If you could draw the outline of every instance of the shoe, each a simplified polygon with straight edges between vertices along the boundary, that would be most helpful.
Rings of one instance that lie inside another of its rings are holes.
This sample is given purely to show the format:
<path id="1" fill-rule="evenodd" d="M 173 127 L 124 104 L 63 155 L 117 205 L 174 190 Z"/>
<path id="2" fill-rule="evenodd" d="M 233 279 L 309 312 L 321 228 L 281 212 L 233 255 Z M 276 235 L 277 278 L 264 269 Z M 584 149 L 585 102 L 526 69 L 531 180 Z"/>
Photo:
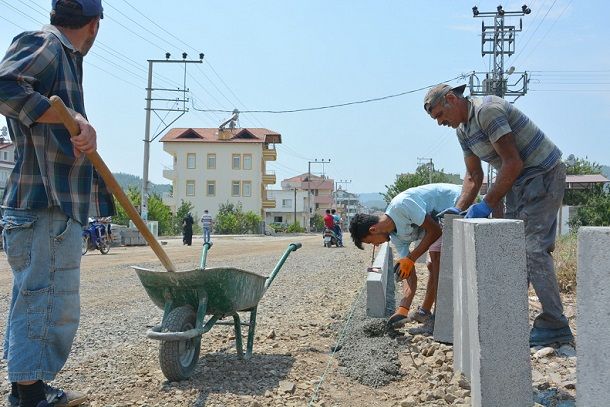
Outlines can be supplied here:
<path id="1" fill-rule="evenodd" d="M 51 386 L 45 383 L 44 386 L 47 400 L 39 403 L 37 407 L 55 406 L 56 407 L 71 407 L 78 406 L 84 403 L 88 400 L 87 396 L 83 393 L 75 391 L 65 391 Z M 9 394 L 8 399 L 8 405 L 11 407 L 19 407 L 20 401 L 19 397 Z M 41 404 L 46 403 L 48 404 Z"/>
<path id="2" fill-rule="evenodd" d="M 431 315 L 426 322 L 419 326 L 408 330 L 408 333 L 412 335 L 420 335 L 429 336 L 433 334 L 434 328 L 435 320 L 433 315 Z"/>
<path id="3" fill-rule="evenodd" d="M 408 320 L 408 309 L 407 309 L 403 307 L 398 307 L 398 310 L 389 318 L 387 323 L 388 327 L 396 329 L 402 327 Z M 399 312 L 400 308 L 402 308 L 406 311 L 400 312 Z"/>
<path id="4" fill-rule="evenodd" d="M 419 306 L 418 306 L 417 310 L 409 314 L 409 320 L 414 321 L 421 323 L 425 323 L 430 319 L 432 315 L 430 311 L 425 310 Z"/>
<path id="5" fill-rule="evenodd" d="M 530 332 L 530 347 L 539 346 L 548 346 L 554 344 L 564 344 L 574 342 L 574 337 L 569 326 L 565 326 L 563 327 L 554 329 L 548 328 L 533 327 Z"/>

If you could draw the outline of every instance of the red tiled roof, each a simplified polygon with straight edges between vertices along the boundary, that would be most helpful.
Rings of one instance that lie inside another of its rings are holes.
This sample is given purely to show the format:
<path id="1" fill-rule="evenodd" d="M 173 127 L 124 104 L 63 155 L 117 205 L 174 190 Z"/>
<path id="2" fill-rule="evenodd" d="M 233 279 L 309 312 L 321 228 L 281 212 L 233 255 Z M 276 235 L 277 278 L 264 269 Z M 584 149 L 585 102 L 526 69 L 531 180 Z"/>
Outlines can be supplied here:
<path id="1" fill-rule="evenodd" d="M 219 138 L 219 128 L 172 128 L 160 140 L 160 142 L 195 142 L 218 143 L 266 143 L 281 143 L 281 134 L 264 128 L 248 128 L 226 129 L 222 131 L 228 138 L 223 140 Z"/>
<path id="2" fill-rule="evenodd" d="M 0 143 L 0 150 L 3 149 L 10 147 L 14 144 L 10 143 Z"/>

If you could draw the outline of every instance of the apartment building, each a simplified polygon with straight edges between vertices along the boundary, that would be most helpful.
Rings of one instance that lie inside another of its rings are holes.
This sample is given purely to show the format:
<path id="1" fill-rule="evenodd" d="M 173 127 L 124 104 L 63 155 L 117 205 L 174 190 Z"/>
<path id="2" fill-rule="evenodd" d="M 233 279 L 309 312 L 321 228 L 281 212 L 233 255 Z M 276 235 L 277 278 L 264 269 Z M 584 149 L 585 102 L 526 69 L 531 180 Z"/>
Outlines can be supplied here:
<path id="1" fill-rule="evenodd" d="M 172 128 L 161 139 L 164 151 L 173 156 L 173 167 L 165 170 L 162 176 L 172 182 L 172 193 L 164 196 L 162 201 L 174 211 L 181 205 L 182 201 L 189 202 L 194 206 L 193 215 L 200 216 L 206 208 L 212 216 L 216 216 L 220 204 L 228 203 L 241 204 L 244 211 L 252 211 L 264 217 L 264 208 L 275 208 L 276 202 L 267 196 L 267 186 L 276 183 L 275 174 L 266 170 L 266 163 L 278 159 L 274 144 L 281 143 L 281 134 L 264 128 L 233 128 L 229 129 L 209 128 Z"/>
<path id="2" fill-rule="evenodd" d="M 285 179 L 281 182 L 281 186 L 282 190 L 293 190 L 293 189 L 309 191 L 306 203 L 310 208 L 312 217 L 316 213 L 323 215 L 326 209 L 333 207 L 334 199 L 333 201 L 334 180 L 326 177 L 305 173 L 291 178 Z"/>

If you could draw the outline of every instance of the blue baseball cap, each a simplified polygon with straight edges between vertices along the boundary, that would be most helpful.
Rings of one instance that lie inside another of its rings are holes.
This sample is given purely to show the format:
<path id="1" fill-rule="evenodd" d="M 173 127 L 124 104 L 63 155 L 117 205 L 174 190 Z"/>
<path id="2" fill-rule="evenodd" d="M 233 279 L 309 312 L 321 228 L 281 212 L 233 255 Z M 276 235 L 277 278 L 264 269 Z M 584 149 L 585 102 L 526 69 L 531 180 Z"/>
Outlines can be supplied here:
<path id="1" fill-rule="evenodd" d="M 99 16 L 103 17 L 103 13 L 102 0 L 71 0 L 77 3 L 82 6 L 82 16 L 88 17 Z M 52 8 L 55 12 L 58 0 L 52 0 Z"/>

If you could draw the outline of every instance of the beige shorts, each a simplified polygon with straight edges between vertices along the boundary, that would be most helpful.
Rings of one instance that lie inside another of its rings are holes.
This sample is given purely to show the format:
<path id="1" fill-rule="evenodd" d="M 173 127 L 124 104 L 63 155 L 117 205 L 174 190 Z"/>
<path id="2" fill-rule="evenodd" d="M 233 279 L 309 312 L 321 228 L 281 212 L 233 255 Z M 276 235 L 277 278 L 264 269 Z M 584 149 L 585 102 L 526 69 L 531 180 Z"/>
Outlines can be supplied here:
<path id="1" fill-rule="evenodd" d="M 442 247 L 442 235 L 429 247 L 428 251 L 431 252 L 440 252 Z"/>

